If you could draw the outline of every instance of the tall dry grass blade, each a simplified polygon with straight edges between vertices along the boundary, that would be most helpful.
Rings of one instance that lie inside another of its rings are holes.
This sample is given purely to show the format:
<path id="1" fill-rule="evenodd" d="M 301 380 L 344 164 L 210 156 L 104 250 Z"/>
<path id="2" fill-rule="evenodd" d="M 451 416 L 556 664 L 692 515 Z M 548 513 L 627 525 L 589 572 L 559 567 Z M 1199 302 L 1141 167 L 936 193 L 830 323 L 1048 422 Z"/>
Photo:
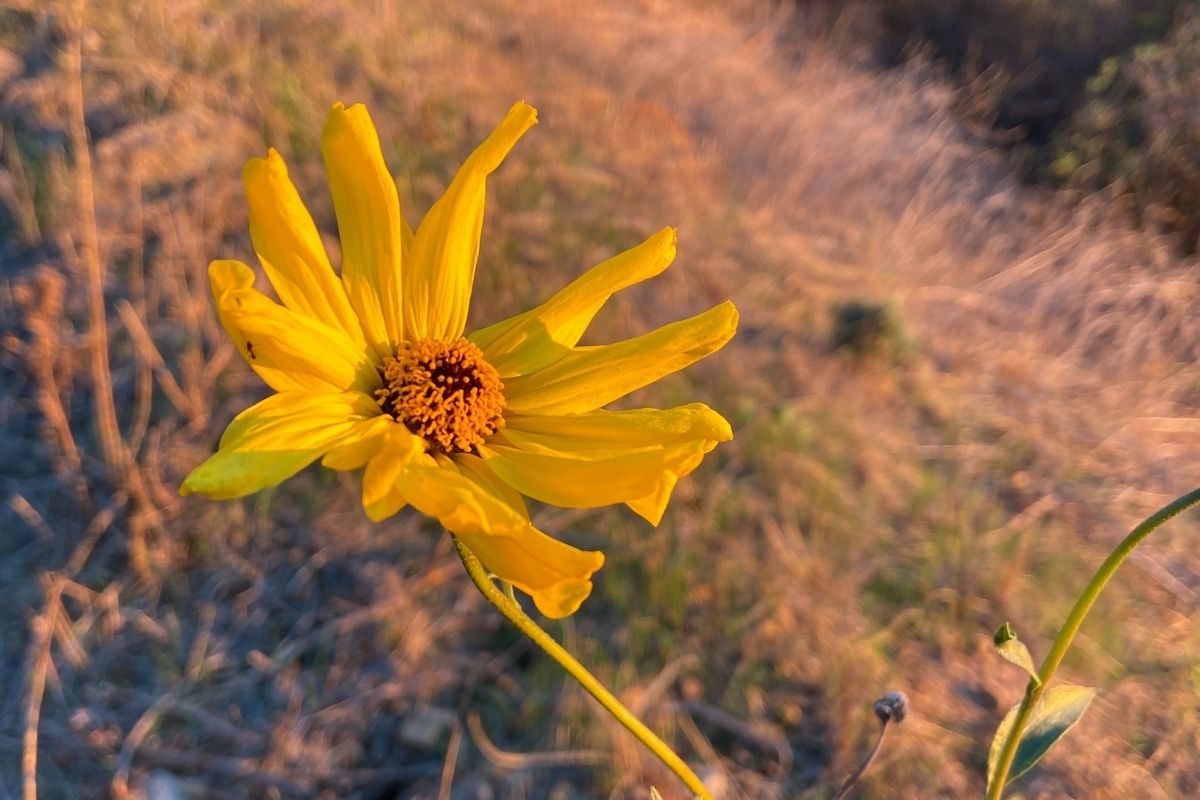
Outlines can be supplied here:
<path id="1" fill-rule="evenodd" d="M 32 621 L 34 635 L 30 650 L 31 655 L 29 688 L 26 698 L 25 719 L 26 723 L 22 743 L 22 783 L 24 800 L 38 800 L 37 771 L 39 728 L 42 702 L 48 673 L 51 668 L 51 648 L 61 606 L 60 597 L 64 580 L 62 576 L 55 576 L 47 583 L 45 610 Z"/>
<path id="2" fill-rule="evenodd" d="M 104 461 L 109 472 L 118 477 L 125 469 L 127 459 L 119 428 L 112 392 L 113 386 L 109 361 L 107 324 L 104 301 L 104 269 L 101 260 L 94 200 L 94 185 L 89 141 L 86 128 L 82 70 L 82 40 L 85 27 L 85 0 L 78 0 L 75 6 L 66 57 L 69 76 L 68 89 L 69 116 L 68 134 L 75 160 L 75 191 L 80 239 L 77 246 L 78 258 L 85 270 L 88 300 L 89 326 L 88 335 L 91 353 L 90 364 L 94 392 L 95 420 Z"/>
<path id="3" fill-rule="evenodd" d="M 73 254 L 72 267 L 83 272 L 86 285 L 88 312 L 89 365 L 91 373 L 96 427 L 104 462 L 110 477 L 122 487 L 133 501 L 134 511 L 128 525 L 129 558 L 139 579 L 147 583 L 151 581 L 150 554 L 145 534 L 150 529 L 162 530 L 161 514 L 151 500 L 136 462 L 122 438 L 114 401 L 104 294 L 105 270 L 101 259 L 91 156 L 85 118 L 82 42 L 86 26 L 86 0 L 77 0 L 73 7 L 66 55 L 68 82 L 68 136 L 75 158 L 75 192 L 80 240 L 72 247 L 63 249 Z"/>

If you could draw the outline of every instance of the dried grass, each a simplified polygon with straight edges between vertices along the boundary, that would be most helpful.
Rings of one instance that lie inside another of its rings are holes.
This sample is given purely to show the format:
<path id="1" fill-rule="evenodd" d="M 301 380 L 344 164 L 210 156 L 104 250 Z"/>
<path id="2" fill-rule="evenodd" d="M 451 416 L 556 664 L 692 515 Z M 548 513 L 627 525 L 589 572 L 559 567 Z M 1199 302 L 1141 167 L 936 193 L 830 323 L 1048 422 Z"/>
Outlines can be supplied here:
<path id="1" fill-rule="evenodd" d="M 276 491 L 229 505 L 177 498 L 177 480 L 209 452 L 225 421 L 264 391 L 235 359 L 210 310 L 203 269 L 212 256 L 250 256 L 238 177 L 243 159 L 278 146 L 324 232 L 335 230 L 315 145 L 326 106 L 336 97 L 369 102 L 411 219 L 445 186 L 453 167 L 516 97 L 538 105 L 542 121 L 494 180 L 472 322 L 519 310 L 590 265 L 667 223 L 681 228 L 680 263 L 660 279 L 618 298 L 597 322 L 596 340 L 627 335 L 734 296 L 743 328 L 728 350 L 630 402 L 703 399 L 730 415 L 738 437 L 680 487 L 668 519 L 654 532 L 618 512 L 538 511 L 544 528 L 610 554 L 593 599 L 561 632 L 608 683 L 642 701 L 645 715 L 732 797 L 826 797 L 856 765 L 877 729 L 870 703 L 887 689 L 904 688 L 915 707 L 863 783 L 862 795 L 913 798 L 978 794 L 986 738 L 1023 683 L 988 648 L 990 630 L 1009 618 L 1037 652 L 1087 573 L 1126 525 L 1184 488 L 1199 449 L 1195 265 L 1097 199 L 1080 205 L 1015 182 L 1000 155 L 980 149 L 948 112 L 952 92 L 919 65 L 882 75 L 846 57 L 839 41 L 773 17 L 762 3 L 604 2 L 375 3 L 343 8 L 291 0 L 249 5 L 138 0 L 92 7 L 82 39 L 82 75 L 72 78 L 65 15 L 38 7 L 0 15 L 0 47 L 23 64 L 0 84 L 0 177 L 2 281 L 4 457 L 0 584 L 11 589 L 0 624 L 1 667 L 0 750 L 26 753 L 23 777 L 0 758 L 0 795 L 34 778 L 43 797 L 141 796 L 167 781 L 205 797 L 643 796 L 650 783 L 671 798 L 671 779 L 481 604 L 437 531 L 410 515 L 380 527 L 363 520 L 351 479 L 312 470 Z M 1190 796 L 1200 783 L 1192 668 L 1197 654 L 1195 523 L 1182 519 L 1150 544 L 1098 609 L 1067 672 L 1105 689 L 1096 709 L 1023 788 L 1027 797 Z M 916 350 L 905 360 L 854 358 L 830 351 L 830 309 L 846 301 L 893 303 Z M 82 87 L 94 170 L 89 192 L 68 99 L 72 80 Z M 88 245 L 87 194 L 95 195 L 96 242 Z M 110 396 L 119 442 L 101 435 Z M 101 376 L 89 346 L 109 353 L 110 377 Z M 126 451 L 123 470 L 101 454 Z"/>

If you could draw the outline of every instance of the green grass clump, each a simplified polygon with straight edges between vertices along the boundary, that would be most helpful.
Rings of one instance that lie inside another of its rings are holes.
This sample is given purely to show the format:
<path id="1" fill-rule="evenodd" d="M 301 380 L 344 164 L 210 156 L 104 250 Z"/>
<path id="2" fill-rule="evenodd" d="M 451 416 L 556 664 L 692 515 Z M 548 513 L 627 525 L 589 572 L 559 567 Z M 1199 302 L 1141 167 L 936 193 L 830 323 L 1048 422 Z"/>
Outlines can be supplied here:
<path id="1" fill-rule="evenodd" d="M 1184 232 L 1190 250 L 1200 232 L 1200 133 L 1190 112 L 1200 100 L 1200 19 L 1189 16 L 1160 42 L 1143 45 L 1118 58 L 1107 59 L 1086 85 L 1086 103 L 1075 113 L 1055 138 L 1054 174 L 1076 188 L 1094 190 L 1112 186 L 1135 197 L 1137 211 L 1145 219 L 1170 230 Z"/>
<path id="2" fill-rule="evenodd" d="M 901 359 L 911 351 L 912 344 L 904 333 L 897 308 L 890 304 L 859 301 L 851 301 L 836 305 L 832 310 L 833 322 L 831 336 L 831 344 L 834 350 L 846 351 L 856 357 L 878 356 L 888 359 Z"/>

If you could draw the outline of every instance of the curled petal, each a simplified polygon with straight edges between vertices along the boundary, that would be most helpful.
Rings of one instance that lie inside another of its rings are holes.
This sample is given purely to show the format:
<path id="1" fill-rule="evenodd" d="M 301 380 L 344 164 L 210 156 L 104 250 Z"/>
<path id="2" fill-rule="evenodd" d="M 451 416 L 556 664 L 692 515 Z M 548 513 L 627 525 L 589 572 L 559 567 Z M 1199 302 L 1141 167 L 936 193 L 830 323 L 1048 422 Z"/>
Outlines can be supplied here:
<path id="1" fill-rule="evenodd" d="M 365 512 L 372 521 L 378 522 L 396 513 L 404 504 L 404 497 L 398 485 L 398 479 L 407 465 L 415 460 L 431 461 L 425 454 L 425 442 L 407 430 L 405 426 L 397 423 L 388 427 L 380 438 L 380 445 L 376 453 L 369 460 L 363 475 L 362 500 Z"/>
<path id="2" fill-rule="evenodd" d="M 531 596 L 537 609 L 548 618 L 559 619 L 572 615 L 590 594 L 593 587 L 590 576 L 603 565 L 603 553 L 580 550 L 551 537 L 531 526 L 524 536 L 499 537 L 476 533 L 459 533 L 459 537 L 491 572 Z"/>
<path id="3" fill-rule="evenodd" d="M 561 618 L 573 613 L 592 591 L 591 575 L 602 566 L 604 558 L 601 552 L 579 550 L 547 535 L 533 526 L 521 509 L 515 508 L 473 476 L 473 468 L 464 471 L 444 458 L 435 466 L 415 461 L 406 466 L 400 484 L 405 499 L 421 512 L 438 519 L 445 528 L 458 536 L 480 559 L 490 571 L 531 596 L 540 612 L 550 618 Z"/>
<path id="4" fill-rule="evenodd" d="M 678 479 L 692 472 L 718 443 L 732 438 L 732 431 L 723 417 L 700 403 L 664 410 L 599 411 L 567 416 L 510 417 L 502 437 L 482 449 L 488 468 L 518 491 L 541 501 L 564 507 L 589 508 L 622 502 L 656 526 L 660 521 Z"/>

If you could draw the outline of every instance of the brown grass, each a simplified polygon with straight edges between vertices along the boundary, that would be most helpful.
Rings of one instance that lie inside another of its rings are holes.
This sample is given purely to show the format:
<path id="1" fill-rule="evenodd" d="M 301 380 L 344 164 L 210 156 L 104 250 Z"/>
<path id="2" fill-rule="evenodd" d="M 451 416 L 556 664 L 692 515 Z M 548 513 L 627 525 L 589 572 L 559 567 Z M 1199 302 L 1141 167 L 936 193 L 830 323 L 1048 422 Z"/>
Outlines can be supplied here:
<path id="1" fill-rule="evenodd" d="M 979 149 L 948 111 L 952 92 L 918 66 L 883 75 L 846 60 L 837 41 L 773 19 L 761 3 L 378 2 L 343 8 L 299 0 L 251 4 L 132 0 L 89 7 L 79 39 L 110 379 L 94 370 L 95 315 L 74 251 L 87 227 L 83 152 L 71 130 L 70 8 L 0 12 L 0 91 L 0 231 L 4 455 L 0 582 L 9 594 L 0 617 L 0 798 L 16 793 L 33 730 L 40 797 L 332 797 L 646 797 L 648 784 L 678 797 L 670 777 L 481 603 L 437 528 L 411 514 L 377 527 L 363 519 L 352 478 L 312 470 L 271 492 L 227 505 L 177 497 L 178 480 L 211 450 L 225 422 L 265 390 L 233 356 L 210 308 L 203 270 L 211 257 L 250 257 L 239 165 L 271 144 L 281 150 L 324 232 L 336 231 L 316 147 L 324 114 L 334 98 L 368 102 L 413 221 L 513 99 L 536 104 L 542 121 L 493 180 L 472 324 L 525 308 L 583 269 L 668 223 L 680 227 L 681 258 L 668 274 L 615 300 L 598 321 L 595 341 L 629 335 L 733 297 L 743 313 L 740 336 L 719 355 L 631 400 L 659 404 L 701 398 L 729 415 L 737 436 L 679 488 L 669 515 L 655 531 L 622 512 L 538 511 L 543 528 L 609 554 L 592 599 L 556 632 L 731 797 L 828 797 L 858 762 L 877 730 L 871 703 L 890 688 L 910 694 L 914 715 L 894 732 L 857 796 L 913 798 L 978 796 L 989 733 L 1022 689 L 1021 675 L 990 652 L 990 633 L 1007 618 L 1039 655 L 1092 568 L 1130 524 L 1190 485 L 1199 449 L 1195 265 L 1097 199 L 1078 204 L 1017 184 L 1000 155 Z M 1195 679 L 1199 566 L 1191 518 L 1158 533 L 1100 603 L 1067 664 L 1065 678 L 1101 686 L 1102 697 L 1077 730 L 1021 787 L 1025 797 L 1186 797 L 1200 788 Z M 848 301 L 892 304 L 910 344 L 902 358 L 831 352 L 832 308 Z M 110 395 L 129 469 L 109 469 L 95 418 Z"/>

